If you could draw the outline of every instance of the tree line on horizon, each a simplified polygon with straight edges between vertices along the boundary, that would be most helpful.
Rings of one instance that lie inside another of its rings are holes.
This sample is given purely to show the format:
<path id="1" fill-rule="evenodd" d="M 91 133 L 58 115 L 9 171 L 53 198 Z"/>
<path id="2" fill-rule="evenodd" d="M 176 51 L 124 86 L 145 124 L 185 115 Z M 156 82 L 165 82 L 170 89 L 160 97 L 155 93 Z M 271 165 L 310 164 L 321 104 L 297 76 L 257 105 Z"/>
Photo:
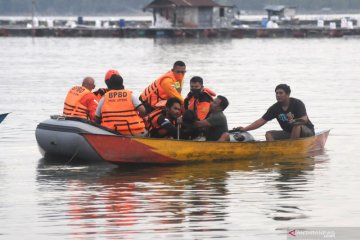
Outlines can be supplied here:
<path id="1" fill-rule="evenodd" d="M 143 8 L 153 0 L 150 0 L 76 0 L 0 0 L 0 15 L 31 15 L 33 6 L 32 2 L 34 1 L 34 6 L 35 14 L 40 15 L 94 15 L 96 16 L 125 14 L 132 15 L 138 15 L 143 13 Z M 326 9 L 330 11 L 353 11 L 360 8 L 360 0 L 223 0 L 216 0 L 219 2 L 236 5 L 239 10 L 252 11 L 262 11 L 266 5 L 278 5 L 293 6 L 297 7 L 299 11 L 303 12 L 310 11 L 320 11 Z"/>

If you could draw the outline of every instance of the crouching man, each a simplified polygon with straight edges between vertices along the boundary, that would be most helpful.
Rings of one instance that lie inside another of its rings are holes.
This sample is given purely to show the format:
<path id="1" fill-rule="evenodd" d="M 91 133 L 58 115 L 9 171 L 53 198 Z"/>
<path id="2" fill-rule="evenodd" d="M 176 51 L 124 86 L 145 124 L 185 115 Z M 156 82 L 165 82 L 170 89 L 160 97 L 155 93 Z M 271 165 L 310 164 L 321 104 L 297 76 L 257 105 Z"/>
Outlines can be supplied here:
<path id="1" fill-rule="evenodd" d="M 227 108 L 229 103 L 226 97 L 218 95 L 210 105 L 210 112 L 209 117 L 201 121 L 196 121 L 193 125 L 197 128 L 205 128 L 205 137 L 207 141 L 230 141 L 230 137 L 228 131 L 228 126 L 226 117 L 223 112 Z"/>

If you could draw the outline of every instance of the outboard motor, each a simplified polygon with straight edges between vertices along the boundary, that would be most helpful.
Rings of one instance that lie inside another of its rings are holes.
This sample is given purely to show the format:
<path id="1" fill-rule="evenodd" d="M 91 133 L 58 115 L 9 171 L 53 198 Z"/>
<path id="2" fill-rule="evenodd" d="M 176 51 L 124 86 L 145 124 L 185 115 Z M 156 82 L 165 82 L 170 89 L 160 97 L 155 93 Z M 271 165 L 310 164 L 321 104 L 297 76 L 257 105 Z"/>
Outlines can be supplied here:
<path id="1" fill-rule="evenodd" d="M 233 142 L 248 142 L 255 141 L 254 137 L 248 132 L 233 131 L 235 132 L 230 132 L 230 141 Z"/>

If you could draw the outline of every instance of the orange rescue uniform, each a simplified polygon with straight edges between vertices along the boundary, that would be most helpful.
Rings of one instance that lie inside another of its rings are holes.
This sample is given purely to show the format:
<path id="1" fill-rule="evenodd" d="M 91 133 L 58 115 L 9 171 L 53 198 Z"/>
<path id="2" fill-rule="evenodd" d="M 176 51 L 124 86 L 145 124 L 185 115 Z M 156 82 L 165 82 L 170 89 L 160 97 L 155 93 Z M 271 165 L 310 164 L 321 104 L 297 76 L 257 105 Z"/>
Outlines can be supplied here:
<path id="1" fill-rule="evenodd" d="M 132 92 L 128 90 L 111 90 L 104 95 L 104 103 L 101 109 L 101 125 L 125 135 L 131 135 L 143 133 L 145 130 L 145 126 L 142 118 L 138 114 L 132 100 Z"/>
<path id="2" fill-rule="evenodd" d="M 177 124 L 176 120 L 172 120 L 168 119 L 170 124 L 166 125 L 160 125 L 163 124 L 166 120 L 166 110 L 163 108 L 159 108 L 153 111 L 145 117 L 145 125 L 150 134 L 150 137 L 159 138 L 175 138 L 176 136 L 176 131 Z"/>
<path id="3" fill-rule="evenodd" d="M 213 101 L 213 97 L 217 94 L 211 90 L 207 88 L 203 88 L 203 90 L 200 94 L 198 98 L 194 97 L 191 92 L 187 95 L 186 100 L 185 98 L 184 108 L 187 109 L 194 111 L 200 121 L 206 119 L 209 113 L 210 109 L 211 102 Z"/>
<path id="4" fill-rule="evenodd" d="M 140 100 L 148 104 L 153 108 L 155 108 L 156 103 L 157 103 L 162 100 L 167 100 L 170 98 L 175 97 L 179 99 L 180 99 L 183 104 L 184 100 L 180 93 L 182 86 L 183 80 L 177 80 L 173 72 L 169 71 L 156 80 L 144 90 L 140 96 Z"/>
<path id="5" fill-rule="evenodd" d="M 96 98 L 97 102 L 99 102 L 105 93 L 109 91 L 109 89 L 105 88 L 99 88 L 97 91 L 93 92 Z"/>
<path id="6" fill-rule="evenodd" d="M 64 116 L 77 117 L 87 119 L 94 120 L 97 106 L 97 102 L 94 94 L 89 91 L 89 90 L 82 86 L 73 86 L 69 91 L 65 99 L 63 112 Z"/>

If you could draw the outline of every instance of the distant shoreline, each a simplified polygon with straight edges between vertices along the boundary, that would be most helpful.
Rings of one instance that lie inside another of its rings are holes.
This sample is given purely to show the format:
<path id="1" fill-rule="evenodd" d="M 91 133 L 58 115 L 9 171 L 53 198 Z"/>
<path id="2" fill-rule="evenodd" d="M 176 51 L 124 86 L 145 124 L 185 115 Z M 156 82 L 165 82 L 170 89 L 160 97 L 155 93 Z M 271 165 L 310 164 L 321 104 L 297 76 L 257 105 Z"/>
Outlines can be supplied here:
<path id="1" fill-rule="evenodd" d="M 52 15 L 54 16 L 48 15 L 36 15 L 35 17 L 38 19 L 64 20 L 64 18 L 68 20 L 75 20 L 79 17 L 90 21 L 93 20 L 106 20 L 113 21 L 117 20 L 122 19 L 130 21 L 132 20 L 137 21 L 152 21 L 153 17 L 150 13 L 145 15 Z M 360 19 L 360 9 L 358 12 L 354 11 L 353 13 L 349 12 L 330 12 L 332 13 L 325 12 L 309 13 L 297 14 L 295 19 L 306 20 L 322 19 L 326 20 L 331 19 L 339 19 L 345 17 L 357 19 Z M 266 13 L 262 12 L 252 14 L 240 15 L 239 20 L 260 20 L 263 18 L 267 17 Z M 0 15 L 0 20 L 28 20 L 32 18 L 31 14 L 29 15 Z"/>

